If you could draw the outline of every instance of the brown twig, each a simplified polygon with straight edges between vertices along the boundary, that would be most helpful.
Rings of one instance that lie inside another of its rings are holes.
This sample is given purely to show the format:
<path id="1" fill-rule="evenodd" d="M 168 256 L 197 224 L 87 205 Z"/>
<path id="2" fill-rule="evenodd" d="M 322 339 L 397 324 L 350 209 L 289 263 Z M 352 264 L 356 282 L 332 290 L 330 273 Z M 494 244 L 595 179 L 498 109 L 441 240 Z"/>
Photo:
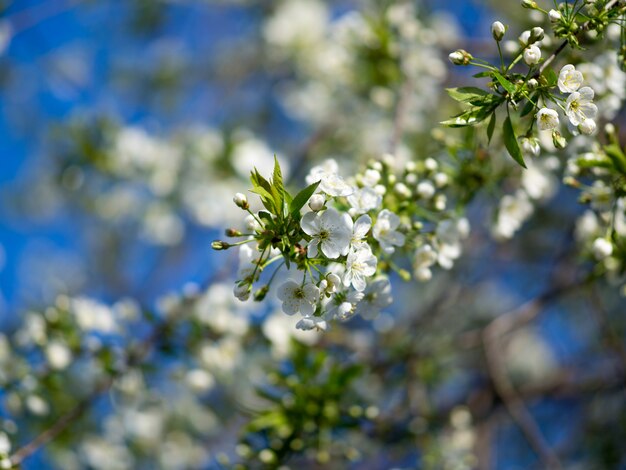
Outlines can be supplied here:
<path id="1" fill-rule="evenodd" d="M 485 330 L 482 336 L 488 371 L 495 389 L 513 419 L 522 431 L 526 438 L 541 460 L 544 468 L 549 469 L 560 469 L 561 465 L 557 455 L 547 443 L 538 425 L 526 407 L 524 401 L 516 391 L 508 376 L 502 357 L 500 324 L 493 324 Z"/>

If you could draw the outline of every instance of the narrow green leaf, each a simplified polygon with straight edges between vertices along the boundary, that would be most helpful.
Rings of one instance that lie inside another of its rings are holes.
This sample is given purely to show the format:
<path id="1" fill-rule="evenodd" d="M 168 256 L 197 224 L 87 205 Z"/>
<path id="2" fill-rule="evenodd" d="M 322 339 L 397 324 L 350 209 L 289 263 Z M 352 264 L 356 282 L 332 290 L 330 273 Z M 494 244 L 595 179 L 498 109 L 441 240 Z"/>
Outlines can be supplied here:
<path id="1" fill-rule="evenodd" d="M 475 78 L 482 78 L 491 76 L 491 72 L 486 71 L 482 71 L 482 72 L 477 73 L 472 76 Z"/>
<path id="2" fill-rule="evenodd" d="M 523 117 L 527 115 L 533 111 L 535 107 L 533 101 L 536 102 L 538 97 L 536 94 L 530 99 L 532 100 L 528 100 L 521 112 L 519 117 Z"/>
<path id="3" fill-rule="evenodd" d="M 293 199 L 290 205 L 289 210 L 290 214 L 295 217 L 310 198 L 313 195 L 320 183 L 320 180 L 308 186 L 299 192 Z"/>
<path id="4" fill-rule="evenodd" d="M 495 127 L 496 121 L 496 115 L 495 110 L 491 115 L 491 117 L 487 127 L 487 131 L 488 143 L 490 143 L 491 142 Z"/>
<path id="5" fill-rule="evenodd" d="M 514 160 L 520 165 L 526 169 L 526 166 L 513 128 L 510 117 L 508 115 L 504 122 L 503 127 L 503 135 L 505 146 L 507 150 Z"/>
<path id="6" fill-rule="evenodd" d="M 484 97 L 491 94 L 477 87 L 461 87 L 459 88 L 447 88 L 446 90 L 450 97 L 457 101 L 462 102 L 466 102 L 477 98 Z"/>
<path id="7" fill-rule="evenodd" d="M 558 82 L 558 77 L 556 73 L 552 68 L 549 68 L 544 71 L 543 75 L 546 80 L 549 87 L 555 86 Z"/>
<path id="8" fill-rule="evenodd" d="M 494 71 L 493 75 L 496 79 L 509 94 L 512 95 L 515 93 L 516 89 L 515 85 L 508 80 L 499 73 Z"/>

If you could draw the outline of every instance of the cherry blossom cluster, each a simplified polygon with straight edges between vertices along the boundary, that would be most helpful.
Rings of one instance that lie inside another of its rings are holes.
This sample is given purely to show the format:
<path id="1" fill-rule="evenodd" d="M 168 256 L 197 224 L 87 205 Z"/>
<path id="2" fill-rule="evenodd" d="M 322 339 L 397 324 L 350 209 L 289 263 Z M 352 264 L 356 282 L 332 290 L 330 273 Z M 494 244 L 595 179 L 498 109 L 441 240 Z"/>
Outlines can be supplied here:
<path id="1" fill-rule="evenodd" d="M 253 172 L 254 192 L 260 195 L 266 210 L 252 211 L 247 196 L 238 192 L 233 202 L 248 213 L 242 230 L 228 229 L 227 235 L 244 238 L 236 243 L 217 241 L 212 245 L 216 250 L 239 246 L 238 280 L 233 292 L 242 302 L 253 296 L 256 301 L 264 299 L 274 283 L 279 284 L 274 292 L 285 314 L 302 316 L 295 327 L 305 330 L 325 330 L 330 320 L 346 321 L 356 315 L 370 320 L 392 303 L 388 273 L 395 270 L 405 280 L 411 277 L 409 271 L 397 265 L 393 258 L 399 250 L 414 260 L 413 271 L 416 279 L 425 281 L 431 278 L 434 264 L 449 270 L 461 253 L 461 241 L 469 235 L 469 222 L 464 218 L 453 218 L 447 211 L 447 199 L 443 191 L 449 185 L 449 176 L 432 157 L 420 162 L 408 162 L 401 171 L 394 171 L 392 158 L 388 155 L 380 161 L 373 161 L 360 173 L 349 179 L 341 177 L 336 161 L 330 159 L 311 169 L 306 179 L 309 186 L 293 198 L 284 190 L 279 165 L 275 167 L 273 180 L 268 181 Z M 263 273 L 274 263 L 280 263 L 267 280 L 253 295 L 253 286 L 264 279 Z M 273 192 L 279 200 L 270 201 Z"/>
<path id="2" fill-rule="evenodd" d="M 586 135 L 594 134 L 596 127 L 595 118 L 598 112 L 598 107 L 593 103 L 594 91 L 590 86 L 582 86 L 584 78 L 582 73 L 570 64 L 566 64 L 560 71 L 558 78 L 558 87 L 561 92 L 569 95 L 565 100 L 553 94 L 551 98 L 564 112 L 568 119 L 568 128 L 574 136 L 579 132 Z M 555 131 L 559 125 L 559 115 L 555 109 L 545 106 L 537 112 L 537 125 L 539 130 L 547 130 L 554 131 L 553 139 L 558 142 L 560 134 Z"/>

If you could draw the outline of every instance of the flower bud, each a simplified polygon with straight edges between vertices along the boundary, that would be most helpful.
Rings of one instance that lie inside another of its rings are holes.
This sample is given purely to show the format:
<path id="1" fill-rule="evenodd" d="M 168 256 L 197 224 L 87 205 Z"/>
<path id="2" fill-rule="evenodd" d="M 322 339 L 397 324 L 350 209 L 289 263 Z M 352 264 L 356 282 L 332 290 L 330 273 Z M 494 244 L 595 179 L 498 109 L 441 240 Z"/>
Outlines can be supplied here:
<path id="1" fill-rule="evenodd" d="M 522 32 L 518 38 L 519 43 L 522 47 L 526 47 L 531 44 L 530 37 L 531 32 L 529 30 L 525 30 L 527 31 Z"/>
<path id="2" fill-rule="evenodd" d="M 496 22 L 492 23 L 491 30 L 493 38 L 498 42 L 502 40 L 506 31 L 506 27 L 499 21 L 494 21 Z"/>
<path id="3" fill-rule="evenodd" d="M 550 10 L 548 15 L 551 22 L 555 23 L 560 21 L 562 18 L 562 14 L 557 10 L 551 9 L 553 10 Z"/>
<path id="4" fill-rule="evenodd" d="M 253 298 L 255 302 L 256 301 L 259 302 L 265 299 L 266 296 L 269 291 L 269 285 L 265 285 L 260 288 L 260 289 L 256 291 Z"/>
<path id="5" fill-rule="evenodd" d="M 557 149 L 561 149 L 566 147 L 567 143 L 566 139 L 557 131 L 555 129 L 552 133 L 552 138 L 553 144 Z"/>
<path id="6" fill-rule="evenodd" d="M 535 1 L 531 0 L 522 0 L 521 3 L 522 8 L 535 9 L 537 8 L 537 5 Z"/>
<path id="7" fill-rule="evenodd" d="M 213 249 L 218 251 L 220 250 L 224 250 L 229 249 L 231 245 L 229 243 L 219 240 L 214 240 L 211 245 Z"/>
<path id="8" fill-rule="evenodd" d="M 419 183 L 417 187 L 417 192 L 419 196 L 425 199 L 429 199 L 433 197 L 435 193 L 435 188 L 433 184 L 429 181 L 424 181 L 420 183 Z"/>
<path id="9" fill-rule="evenodd" d="M 471 54 L 466 51 L 462 49 L 459 49 L 449 54 L 449 60 L 455 65 L 468 65 L 473 58 Z"/>
<path id="10" fill-rule="evenodd" d="M 399 182 L 394 185 L 394 191 L 397 195 L 401 197 L 401 198 L 408 199 L 411 197 L 411 192 L 409 188 L 403 183 Z"/>
<path id="11" fill-rule="evenodd" d="M 248 283 L 244 283 L 242 284 L 236 284 L 233 291 L 235 297 L 241 301 L 247 301 L 250 295 L 251 287 Z"/>
<path id="12" fill-rule="evenodd" d="M 239 207 L 245 210 L 247 210 L 249 207 L 246 196 L 244 194 L 240 193 L 236 193 L 233 199 L 234 203 Z"/>
<path id="13" fill-rule="evenodd" d="M 320 210 L 324 207 L 325 202 L 325 198 L 323 195 L 319 194 L 315 194 L 311 196 L 311 197 L 308 204 L 311 210 L 315 212 L 319 211 Z"/>
<path id="14" fill-rule="evenodd" d="M 596 122 L 592 119 L 585 119 L 578 127 L 579 131 L 583 134 L 586 135 L 590 135 L 594 133 L 596 129 Z"/>
<path id="15" fill-rule="evenodd" d="M 594 240 L 592 247 L 592 251 L 594 256 L 597 260 L 602 260 L 608 257 L 612 254 L 613 250 L 613 245 L 610 241 L 605 238 L 598 238 Z"/>
<path id="16" fill-rule="evenodd" d="M 532 78 L 527 82 L 528 89 L 532 91 L 536 89 L 539 85 L 538 81 L 536 79 Z"/>
<path id="17" fill-rule="evenodd" d="M 243 236 L 242 232 L 236 229 L 232 228 L 229 228 L 225 230 L 225 235 L 229 237 L 239 237 Z"/>
<path id="18" fill-rule="evenodd" d="M 531 45 L 524 50 L 523 54 L 523 58 L 525 63 L 530 66 L 535 65 L 540 61 L 541 57 L 541 51 L 536 45 Z"/>
<path id="19" fill-rule="evenodd" d="M 530 30 L 530 39 L 531 43 L 537 42 L 542 40 L 543 39 L 545 34 L 543 28 L 539 27 L 535 27 Z"/>

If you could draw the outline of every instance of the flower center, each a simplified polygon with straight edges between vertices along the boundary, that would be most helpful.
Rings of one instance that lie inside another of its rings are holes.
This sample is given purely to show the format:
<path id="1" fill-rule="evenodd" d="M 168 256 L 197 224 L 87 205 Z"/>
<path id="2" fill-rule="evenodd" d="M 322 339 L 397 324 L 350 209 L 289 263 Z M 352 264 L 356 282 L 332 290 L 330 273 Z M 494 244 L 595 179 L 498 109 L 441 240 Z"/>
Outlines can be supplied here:
<path id="1" fill-rule="evenodd" d="M 328 240 L 330 237 L 330 232 L 327 230 L 321 230 L 319 233 L 319 237 L 320 241 Z"/>

